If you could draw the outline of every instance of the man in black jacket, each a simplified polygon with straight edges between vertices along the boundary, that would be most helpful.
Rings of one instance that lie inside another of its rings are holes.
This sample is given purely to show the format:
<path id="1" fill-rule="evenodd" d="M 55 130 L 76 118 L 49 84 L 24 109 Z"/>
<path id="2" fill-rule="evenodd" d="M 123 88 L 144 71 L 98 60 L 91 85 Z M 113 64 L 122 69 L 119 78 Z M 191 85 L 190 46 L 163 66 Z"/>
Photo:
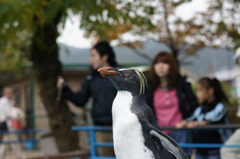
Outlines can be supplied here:
<path id="1" fill-rule="evenodd" d="M 113 50 L 109 43 L 104 41 L 98 43 L 91 49 L 90 56 L 90 62 L 93 70 L 91 75 L 87 76 L 82 86 L 80 91 L 74 93 L 67 85 L 62 83 L 60 78 L 58 81 L 57 85 L 60 90 L 61 88 L 63 93 L 64 97 L 76 105 L 80 107 L 84 107 L 91 96 L 93 99 L 93 105 L 91 114 L 93 119 L 94 125 L 99 126 L 112 126 L 112 115 L 111 110 L 113 101 L 116 95 L 117 91 L 113 85 L 108 79 L 101 76 L 97 71 L 98 68 L 106 66 L 116 67 L 117 63 L 115 59 L 115 55 Z M 108 132 L 96 132 L 96 138 L 97 142 L 112 142 L 112 134 Z M 113 149 L 109 147 L 100 148 L 99 147 L 98 151 L 99 156 L 113 156 L 114 154 Z"/>

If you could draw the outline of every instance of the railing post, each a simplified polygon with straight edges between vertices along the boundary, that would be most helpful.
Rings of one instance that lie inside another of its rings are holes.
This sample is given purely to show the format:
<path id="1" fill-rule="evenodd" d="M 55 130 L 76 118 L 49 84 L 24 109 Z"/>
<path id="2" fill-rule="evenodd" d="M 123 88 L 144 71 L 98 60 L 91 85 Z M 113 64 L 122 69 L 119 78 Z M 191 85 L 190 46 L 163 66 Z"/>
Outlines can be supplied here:
<path id="1" fill-rule="evenodd" d="M 90 129 L 89 131 L 90 135 L 90 139 L 91 151 L 91 159 L 95 159 L 97 157 L 96 148 L 96 143 L 95 130 L 94 129 Z"/>

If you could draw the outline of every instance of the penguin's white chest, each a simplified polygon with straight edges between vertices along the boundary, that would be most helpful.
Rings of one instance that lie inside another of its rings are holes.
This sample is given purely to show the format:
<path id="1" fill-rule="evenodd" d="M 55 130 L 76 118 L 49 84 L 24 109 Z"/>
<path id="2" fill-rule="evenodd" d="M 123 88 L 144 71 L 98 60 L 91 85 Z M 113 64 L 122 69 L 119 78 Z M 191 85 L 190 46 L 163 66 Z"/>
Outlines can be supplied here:
<path id="1" fill-rule="evenodd" d="M 119 91 L 117 94 L 116 98 L 114 100 L 112 109 L 113 117 L 113 128 L 114 148 L 117 159 L 154 159 L 153 153 L 144 145 L 144 139 L 142 129 L 142 127 L 138 119 L 138 118 L 131 110 L 132 101 L 133 97 L 131 93 L 126 91 Z"/>

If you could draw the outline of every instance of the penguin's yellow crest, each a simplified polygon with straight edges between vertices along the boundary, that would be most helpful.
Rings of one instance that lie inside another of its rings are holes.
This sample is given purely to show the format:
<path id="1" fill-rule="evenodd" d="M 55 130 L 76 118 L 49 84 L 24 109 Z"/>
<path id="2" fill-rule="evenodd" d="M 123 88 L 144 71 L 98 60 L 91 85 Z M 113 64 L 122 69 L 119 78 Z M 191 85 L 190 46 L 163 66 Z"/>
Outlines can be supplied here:
<path id="1" fill-rule="evenodd" d="M 135 71 L 139 78 L 140 82 L 140 88 L 139 95 L 140 95 L 144 94 L 146 86 L 147 86 L 147 81 L 145 76 L 142 72 L 135 68 L 122 68 L 124 69 L 119 69 L 118 71 L 133 70 Z"/>

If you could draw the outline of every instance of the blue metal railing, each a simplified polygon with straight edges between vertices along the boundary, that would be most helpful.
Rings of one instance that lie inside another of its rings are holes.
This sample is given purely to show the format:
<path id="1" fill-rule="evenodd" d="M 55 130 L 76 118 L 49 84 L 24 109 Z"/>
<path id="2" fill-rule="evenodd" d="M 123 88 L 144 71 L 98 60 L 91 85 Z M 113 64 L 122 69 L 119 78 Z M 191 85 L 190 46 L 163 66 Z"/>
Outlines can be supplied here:
<path id="1" fill-rule="evenodd" d="M 9 134 L 27 134 L 42 133 L 47 132 L 47 130 L 45 129 L 25 129 L 27 130 L 24 129 L 22 130 L 8 131 L 4 131 L 6 130 L 2 131 L 1 129 L 0 134 L 0 135 Z"/>
<path id="2" fill-rule="evenodd" d="M 47 132 L 47 130 L 41 129 L 28 129 L 26 130 L 7 131 L 0 131 L 0 135 L 13 135 L 13 134 L 17 135 L 24 134 L 31 134 L 42 133 Z M 33 138 L 27 138 L 29 139 L 25 139 L 9 140 L 0 140 L 0 144 L 16 144 L 20 143 L 35 142 L 39 142 L 39 139 Z"/>
<path id="3" fill-rule="evenodd" d="M 113 145 L 113 143 L 105 143 L 107 142 L 102 143 L 98 143 L 96 142 L 95 133 L 97 131 L 110 131 L 111 133 L 112 129 L 111 127 L 107 127 L 91 126 L 73 126 L 72 129 L 74 131 L 85 131 L 89 132 L 90 138 L 89 136 L 91 150 L 89 151 L 91 151 L 91 155 L 89 159 L 117 159 L 114 157 L 99 157 L 97 156 L 97 152 L 96 147 L 100 146 L 103 147 L 112 147 Z"/>
<path id="4" fill-rule="evenodd" d="M 74 131 L 85 131 L 89 132 L 90 137 L 91 155 L 89 159 L 117 159 L 114 157 L 98 157 L 97 154 L 97 149 L 96 149 L 98 146 L 105 147 L 113 146 L 113 143 L 109 143 L 105 142 L 100 143 L 96 142 L 95 133 L 97 131 L 112 131 L 112 128 L 110 127 L 91 126 L 73 126 L 72 129 Z M 179 129 L 174 127 L 161 127 L 161 130 L 195 130 L 199 129 L 203 130 L 220 129 L 238 129 L 240 128 L 240 124 L 230 124 L 226 125 L 211 125 L 203 126 L 192 128 L 183 128 Z M 212 143 L 214 144 L 204 143 L 181 143 L 179 144 L 181 147 L 190 148 L 219 148 L 223 147 L 234 148 L 240 148 L 240 145 L 230 145 L 218 144 Z"/>

